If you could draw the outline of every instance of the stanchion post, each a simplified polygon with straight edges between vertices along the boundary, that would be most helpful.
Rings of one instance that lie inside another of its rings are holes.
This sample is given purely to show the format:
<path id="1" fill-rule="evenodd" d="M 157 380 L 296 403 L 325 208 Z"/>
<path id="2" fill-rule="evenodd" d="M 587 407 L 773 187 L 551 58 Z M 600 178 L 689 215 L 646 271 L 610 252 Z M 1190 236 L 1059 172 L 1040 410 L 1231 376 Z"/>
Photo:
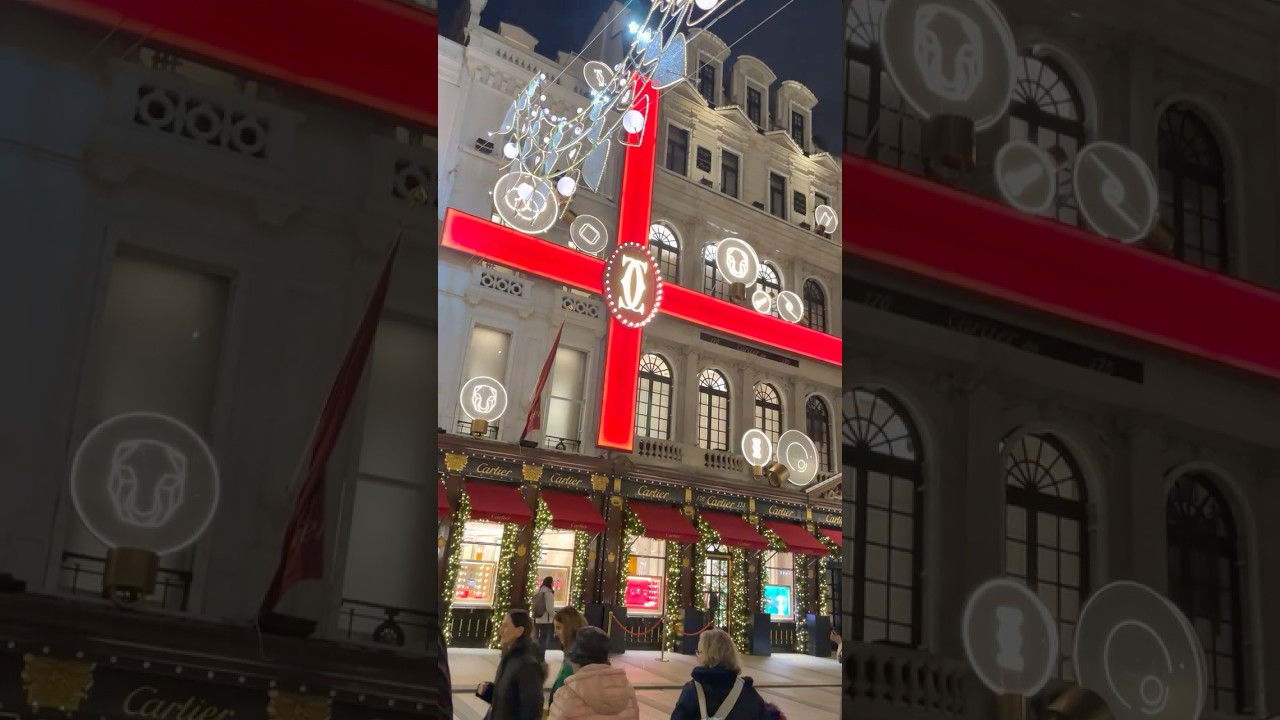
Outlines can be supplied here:
<path id="1" fill-rule="evenodd" d="M 1026 720 L 1026 706 L 1025 697 L 1020 694 L 1003 694 L 998 697 L 997 701 L 996 716 L 996 720 Z"/>

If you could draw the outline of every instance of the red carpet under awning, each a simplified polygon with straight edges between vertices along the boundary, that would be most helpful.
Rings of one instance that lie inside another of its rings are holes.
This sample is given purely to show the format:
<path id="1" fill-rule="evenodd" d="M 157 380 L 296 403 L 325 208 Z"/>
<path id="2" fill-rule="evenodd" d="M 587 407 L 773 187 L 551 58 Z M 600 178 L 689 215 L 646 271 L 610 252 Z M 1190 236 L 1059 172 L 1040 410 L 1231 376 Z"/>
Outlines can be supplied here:
<path id="1" fill-rule="evenodd" d="M 827 538 L 839 547 L 843 547 L 843 538 L 841 530 L 829 528 L 820 528 L 820 532 Z"/>
<path id="2" fill-rule="evenodd" d="M 518 487 L 483 483 L 467 483 L 466 490 L 471 506 L 471 519 L 502 523 L 530 523 L 533 519 L 533 515 Z"/>
<path id="3" fill-rule="evenodd" d="M 589 496 L 552 491 L 543 491 L 541 497 L 545 501 L 552 516 L 552 527 L 564 530 L 581 530 L 590 533 L 604 532 L 606 526 L 606 522 L 590 501 Z"/>
<path id="4" fill-rule="evenodd" d="M 700 516 L 714 529 L 720 534 L 721 541 L 724 545 L 745 550 L 760 550 L 767 549 L 768 543 L 752 526 L 740 517 L 724 513 L 702 512 Z"/>
<path id="5" fill-rule="evenodd" d="M 451 511 L 444 484 L 442 482 L 438 484 L 438 516 L 441 517 L 447 516 Z"/>
<path id="6" fill-rule="evenodd" d="M 817 538 L 807 532 L 803 526 L 790 523 L 775 521 L 767 521 L 763 524 L 770 530 L 777 534 L 791 553 L 818 556 L 826 556 L 829 552 L 826 546 L 819 542 Z"/>
<path id="7" fill-rule="evenodd" d="M 699 534 L 675 507 L 634 501 L 628 501 L 628 508 L 637 515 L 645 529 L 644 536 L 652 539 L 667 540 L 685 543 L 696 543 L 699 539 Z"/>

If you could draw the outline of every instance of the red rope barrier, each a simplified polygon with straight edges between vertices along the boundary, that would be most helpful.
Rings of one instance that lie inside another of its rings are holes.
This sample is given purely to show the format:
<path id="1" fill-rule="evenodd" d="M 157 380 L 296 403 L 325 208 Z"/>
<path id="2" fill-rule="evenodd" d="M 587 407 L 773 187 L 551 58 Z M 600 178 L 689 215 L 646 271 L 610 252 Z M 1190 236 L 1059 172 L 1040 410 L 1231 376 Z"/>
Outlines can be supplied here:
<path id="1" fill-rule="evenodd" d="M 702 628 L 692 633 L 686 633 L 682 631 L 680 635 L 687 637 L 699 636 L 704 633 L 708 630 L 714 627 L 714 621 L 709 623 Z"/>
<path id="2" fill-rule="evenodd" d="M 620 622 L 616 616 L 610 615 L 611 620 L 622 629 L 625 634 L 636 637 L 641 637 L 649 634 L 658 628 L 664 622 L 661 618 L 652 625 L 645 629 L 639 630 L 632 630 Z"/>

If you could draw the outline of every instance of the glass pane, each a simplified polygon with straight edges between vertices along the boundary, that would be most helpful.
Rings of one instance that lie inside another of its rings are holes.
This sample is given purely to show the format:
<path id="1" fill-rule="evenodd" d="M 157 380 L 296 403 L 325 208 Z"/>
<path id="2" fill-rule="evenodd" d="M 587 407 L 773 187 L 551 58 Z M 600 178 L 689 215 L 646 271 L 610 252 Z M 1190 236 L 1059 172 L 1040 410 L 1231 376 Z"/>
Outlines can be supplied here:
<path id="1" fill-rule="evenodd" d="M 1056 516 L 1051 515 L 1044 513 L 1037 513 L 1037 529 L 1038 535 L 1037 540 L 1040 545 L 1058 547 L 1058 521 Z"/>
<path id="2" fill-rule="evenodd" d="M 509 354 L 510 334 L 483 327 L 477 326 L 472 329 L 471 342 L 465 365 L 463 383 L 467 379 L 479 376 L 491 377 L 505 383 Z"/>
<path id="3" fill-rule="evenodd" d="M 360 470 L 364 474 L 423 484 L 434 480 L 437 461 L 434 448 L 422 440 L 434 434 L 438 425 L 435 406 L 438 379 L 422 371 L 436 363 L 437 351 L 435 333 L 428 329 L 409 323 L 385 320 L 380 322 L 372 354 L 368 396 L 363 419 Z"/>
<path id="4" fill-rule="evenodd" d="M 1026 546 L 1022 542 L 1011 541 L 1006 544 L 1006 571 L 1011 574 L 1021 577 L 1025 577 L 1026 573 Z"/>
<path id="5" fill-rule="evenodd" d="M 881 547 L 870 546 L 866 548 L 867 577 L 872 580 L 881 581 L 887 580 L 888 549 Z"/>
<path id="6" fill-rule="evenodd" d="M 1006 513 L 1006 536 L 1011 539 L 1022 541 L 1026 540 L 1025 512 L 1022 508 L 1015 506 L 1008 506 Z"/>
<path id="7" fill-rule="evenodd" d="M 403 572 L 403 568 L 424 567 L 432 550 L 427 524 L 421 521 L 431 509 L 427 508 L 429 492 L 422 488 L 410 487 L 362 478 L 357 483 L 345 567 L 343 596 L 350 599 L 390 606 L 425 610 L 434 588 L 430 588 L 412 573 Z"/>
<path id="8" fill-rule="evenodd" d="M 885 510 L 868 509 L 866 517 L 867 521 L 867 539 L 872 542 L 887 543 L 889 539 L 888 528 L 888 514 Z"/>
<path id="9" fill-rule="evenodd" d="M 1076 520 L 1062 519 L 1059 526 L 1060 532 L 1060 547 L 1065 550 L 1072 551 L 1080 551 L 1079 536 L 1079 524 Z"/>
<path id="10" fill-rule="evenodd" d="M 1041 547 L 1037 553 L 1037 574 L 1039 579 L 1056 581 L 1058 579 L 1057 554 L 1054 550 Z"/>

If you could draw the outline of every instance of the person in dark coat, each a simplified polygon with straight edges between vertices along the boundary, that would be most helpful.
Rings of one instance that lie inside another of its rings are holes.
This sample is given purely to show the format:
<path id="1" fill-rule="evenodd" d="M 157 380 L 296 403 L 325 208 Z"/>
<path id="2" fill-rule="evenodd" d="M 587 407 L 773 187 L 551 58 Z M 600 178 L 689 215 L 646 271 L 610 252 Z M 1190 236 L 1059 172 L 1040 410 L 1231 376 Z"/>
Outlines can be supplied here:
<path id="1" fill-rule="evenodd" d="M 480 683 L 475 695 L 491 704 L 484 720 L 541 720 L 544 703 L 543 684 L 547 677 L 546 666 L 541 659 L 535 636 L 534 623 L 527 610 L 513 609 L 504 614 L 500 626 L 500 644 L 502 654 L 493 683 Z"/>
<path id="2" fill-rule="evenodd" d="M 448 663 L 447 652 L 442 624 L 437 621 L 437 650 L 438 656 L 437 701 L 440 718 L 453 718 L 453 710 L 451 676 Z"/>
<path id="3" fill-rule="evenodd" d="M 696 652 L 699 665 L 692 670 L 692 679 L 683 688 L 671 716 L 671 720 L 701 720 L 704 716 L 701 710 L 697 689 L 699 685 L 706 703 L 707 717 L 719 717 L 725 720 L 771 720 L 778 717 L 777 708 L 771 708 L 753 686 L 752 678 L 741 675 L 737 652 L 728 633 L 719 629 L 710 629 L 701 634 Z M 727 715 L 721 714 L 722 707 L 731 694 L 740 677 L 742 681 L 742 687 L 735 702 Z"/>

